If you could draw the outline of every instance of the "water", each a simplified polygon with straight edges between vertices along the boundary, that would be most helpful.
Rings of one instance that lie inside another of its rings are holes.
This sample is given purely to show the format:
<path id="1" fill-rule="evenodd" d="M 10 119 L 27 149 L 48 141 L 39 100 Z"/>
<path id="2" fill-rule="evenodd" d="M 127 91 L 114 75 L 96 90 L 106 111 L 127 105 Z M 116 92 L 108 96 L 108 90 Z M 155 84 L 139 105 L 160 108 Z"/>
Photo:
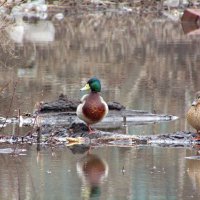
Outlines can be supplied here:
<path id="1" fill-rule="evenodd" d="M 79 90 L 91 76 L 96 75 L 102 80 L 102 95 L 106 101 L 118 101 L 130 109 L 136 109 L 179 116 L 179 120 L 166 123 L 132 126 L 128 127 L 128 134 L 154 134 L 169 133 L 182 130 L 192 130 L 188 125 L 185 119 L 185 114 L 200 83 L 198 76 L 200 52 L 199 36 L 189 36 L 185 34 L 180 23 L 157 19 L 136 17 L 129 15 L 96 14 L 98 15 L 85 15 L 80 17 L 70 16 L 58 23 L 49 22 L 43 25 L 39 24 L 37 28 L 28 27 L 31 31 L 36 30 L 31 36 L 28 31 L 20 36 L 23 40 L 19 40 L 14 43 L 6 33 L 2 32 L 0 54 L 1 58 L 0 69 L 0 116 L 17 116 L 18 110 L 32 113 L 37 102 L 55 100 L 61 92 L 73 98 L 80 98 L 81 94 Z M 82 199 L 89 199 L 88 195 L 92 195 L 91 199 L 127 199 L 136 200 L 151 199 L 156 200 L 199 199 L 200 195 L 199 190 L 200 185 L 199 178 L 199 160 L 191 160 L 184 158 L 196 155 L 198 148 L 175 148 L 142 146 L 126 147 L 104 147 L 92 149 L 91 153 L 96 155 L 104 167 L 100 174 L 91 172 L 91 177 L 82 175 L 77 170 L 77 163 L 87 158 L 86 154 L 74 154 L 67 146 L 55 147 L 42 147 L 40 152 L 36 152 L 36 146 L 25 145 L 21 146 L 1 145 L 0 189 L 0 199 Z M 20 128 L 15 125 L 1 129 L 1 134 L 25 134 L 30 128 L 26 127 Z M 49 40 L 46 36 L 44 43 L 38 43 L 40 37 L 48 32 Z M 24 149 L 27 151 L 18 151 L 17 155 L 8 148 Z"/>
<path id="2" fill-rule="evenodd" d="M 184 199 L 199 199 L 199 161 L 186 160 L 183 156 L 192 154 L 191 150 L 180 148 L 162 148 L 142 147 L 125 148 L 115 147 L 106 147 L 93 149 L 91 153 L 104 162 L 107 167 L 107 176 L 104 170 L 100 176 L 97 176 L 97 180 L 94 185 L 98 188 L 98 192 L 89 193 L 97 197 L 91 199 Z M 29 146 L 22 156 L 1 155 L 0 159 L 2 164 L 0 169 L 1 181 L 0 179 L 1 199 L 69 199 L 74 200 L 82 197 L 87 196 L 92 186 L 84 181 L 84 175 L 80 176 L 78 173 L 77 166 L 82 159 L 86 160 L 87 155 L 77 154 L 72 154 L 72 151 L 66 147 L 52 149 L 50 148 L 45 148 L 38 154 L 34 146 Z"/>

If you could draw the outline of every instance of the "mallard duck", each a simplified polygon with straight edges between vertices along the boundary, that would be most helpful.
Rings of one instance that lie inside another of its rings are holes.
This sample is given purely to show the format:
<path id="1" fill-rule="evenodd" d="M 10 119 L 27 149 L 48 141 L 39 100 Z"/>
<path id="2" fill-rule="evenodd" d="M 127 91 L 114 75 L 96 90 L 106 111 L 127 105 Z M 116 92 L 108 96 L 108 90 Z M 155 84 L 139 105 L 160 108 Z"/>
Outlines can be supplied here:
<path id="1" fill-rule="evenodd" d="M 107 162 L 98 156 L 94 154 L 87 154 L 77 162 L 76 169 L 77 167 L 77 172 L 82 181 L 83 184 L 82 187 L 83 188 L 82 193 L 83 199 L 89 199 L 92 197 L 96 197 L 100 196 L 101 189 L 100 187 L 101 185 L 108 175 L 108 166 Z"/>
<path id="2" fill-rule="evenodd" d="M 196 97 L 187 113 L 187 115 L 186 115 L 188 123 L 195 129 L 196 129 L 197 133 L 197 137 L 194 139 L 199 140 L 200 140 L 200 91 L 196 93 Z"/>
<path id="3" fill-rule="evenodd" d="M 100 80 L 95 77 L 94 77 L 90 79 L 89 79 L 87 83 L 81 90 L 90 90 L 92 91 L 88 94 L 84 95 L 81 99 L 81 104 L 78 105 L 76 113 L 78 117 L 86 123 L 88 127 L 89 131 L 89 133 L 93 133 L 95 132 L 91 129 L 90 125 L 100 122 L 107 114 L 108 112 L 108 105 L 100 95 L 99 93 L 101 90 L 101 85 Z"/>

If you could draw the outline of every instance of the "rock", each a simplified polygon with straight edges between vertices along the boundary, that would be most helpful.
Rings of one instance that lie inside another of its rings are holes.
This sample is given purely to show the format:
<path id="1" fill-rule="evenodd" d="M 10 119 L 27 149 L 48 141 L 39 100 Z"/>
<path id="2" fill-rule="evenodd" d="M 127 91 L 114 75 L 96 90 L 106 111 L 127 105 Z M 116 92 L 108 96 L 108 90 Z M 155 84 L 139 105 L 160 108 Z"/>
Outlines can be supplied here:
<path id="1" fill-rule="evenodd" d="M 86 124 L 82 122 L 78 122 L 78 120 L 76 121 L 74 121 L 69 128 L 69 131 L 73 133 L 77 133 L 89 131 L 89 130 Z"/>
<path id="2" fill-rule="evenodd" d="M 77 107 L 80 102 L 81 101 L 69 99 L 66 95 L 61 94 L 57 100 L 50 102 L 48 102 L 42 103 L 36 106 L 36 112 L 42 113 L 55 112 L 70 112 L 74 111 L 75 112 Z"/>
<path id="3" fill-rule="evenodd" d="M 107 105 L 108 103 L 109 110 L 121 110 L 125 109 L 125 106 L 124 106 L 117 102 L 108 102 Z"/>
<path id="4" fill-rule="evenodd" d="M 200 9 L 186 9 L 184 12 L 183 17 L 182 15 L 181 21 L 184 21 L 197 23 L 199 21 L 200 15 Z"/>
<path id="5" fill-rule="evenodd" d="M 69 129 L 69 137 L 75 138 L 79 137 L 90 138 L 88 139 L 93 139 L 101 137 L 101 133 L 100 132 L 102 131 L 95 130 L 95 132 L 91 134 L 89 134 L 89 130 L 86 124 L 80 121 L 79 123 L 78 120 L 74 122 L 73 122 L 69 128 L 68 131 Z"/>
<path id="6" fill-rule="evenodd" d="M 184 12 L 184 13 L 181 18 L 182 24 L 181 22 L 183 30 L 185 34 L 192 35 L 199 35 L 200 33 L 200 9 L 186 9 Z"/>

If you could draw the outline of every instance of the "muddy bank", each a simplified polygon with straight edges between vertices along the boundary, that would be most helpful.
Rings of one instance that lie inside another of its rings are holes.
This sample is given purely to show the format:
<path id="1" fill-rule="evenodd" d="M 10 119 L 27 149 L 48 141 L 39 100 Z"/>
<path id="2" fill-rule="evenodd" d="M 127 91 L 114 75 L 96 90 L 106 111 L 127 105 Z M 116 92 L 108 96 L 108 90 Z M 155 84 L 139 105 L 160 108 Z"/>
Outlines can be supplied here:
<path id="1" fill-rule="evenodd" d="M 75 112 L 78 105 L 81 103 L 80 100 L 74 99 L 71 98 L 66 95 L 61 94 L 58 98 L 59 99 L 49 102 L 41 102 L 36 105 L 35 109 L 35 113 L 41 114 L 53 112 Z M 107 105 L 108 103 L 109 110 L 114 110 L 118 111 L 126 109 L 124 108 L 126 107 L 117 102 L 108 102 Z"/>
<path id="2" fill-rule="evenodd" d="M 11 22 L 16 18 L 21 17 L 24 21 L 28 22 L 35 23 L 39 20 L 43 20 L 62 21 L 65 16 L 72 16 L 91 15 L 95 13 L 103 13 L 101 14 L 110 13 L 114 13 L 122 15 L 127 14 L 127 15 L 132 14 L 136 15 L 140 17 L 147 17 L 151 18 L 160 17 L 164 17 L 172 19 L 177 19 L 177 15 L 180 15 L 182 11 L 186 8 L 200 5 L 198 1 L 193 1 L 193 2 L 186 0 L 184 2 L 176 0 L 172 1 L 168 0 L 161 1 L 155 0 L 150 0 L 142 1 L 144 0 L 132 1 L 127 0 L 115 1 L 92 0 L 80 1 L 73 0 L 67 1 L 50 1 L 46 2 L 42 0 L 35 0 L 37 1 L 29 2 L 18 1 L 16 2 L 3 2 L 0 9 L 2 16 Z"/>
<path id="3" fill-rule="evenodd" d="M 172 146 L 191 146 L 196 144 L 200 144 L 200 142 L 194 139 L 196 135 L 195 133 L 185 131 L 181 131 L 177 132 L 158 135 L 132 135 L 120 134 L 117 130 L 114 132 L 101 131 L 96 129 L 94 134 L 88 134 L 88 127 L 82 122 L 77 121 L 72 123 L 70 127 L 61 127 L 43 126 L 37 129 L 37 135 L 41 135 L 44 139 L 46 135 L 46 143 L 52 143 L 52 138 L 55 143 L 65 142 L 70 145 L 73 144 L 82 144 L 99 145 L 103 144 L 106 145 L 127 146 L 140 145 L 138 144 L 149 145 Z"/>
<path id="4" fill-rule="evenodd" d="M 157 135 L 141 135 L 143 136 L 136 135 L 132 135 L 120 134 L 116 132 L 109 132 L 97 130 L 96 129 L 94 134 L 88 134 L 88 128 L 84 123 L 80 122 L 74 122 L 70 127 L 58 126 L 52 126 L 48 125 L 35 128 L 26 135 L 22 136 L 6 136 L 0 135 L 0 143 L 19 144 L 26 144 L 26 143 L 30 144 L 53 145 L 65 145 L 69 146 L 76 145 L 88 145 L 97 146 L 102 145 L 117 146 L 124 146 L 147 145 L 152 145 L 174 147 L 192 147 L 195 145 L 199 145 L 200 141 L 195 140 L 195 134 L 191 132 L 181 131 L 173 133 Z"/>
<path id="5" fill-rule="evenodd" d="M 142 1 L 144 0 L 132 1 L 127 0 L 115 1 L 104 1 L 100 0 L 92 1 L 94 0 L 79 1 L 73 0 L 67 1 L 69 0 L 54 2 L 49 1 L 48 4 L 41 0 L 36 0 L 38 1 L 30 2 L 26 3 L 22 1 L 14 2 L 5 2 L 1 4 L 2 9 L 2 13 L 10 14 L 18 15 L 16 14 L 21 14 L 25 20 L 31 19 L 31 21 L 38 19 L 51 19 L 55 18 L 55 14 L 61 13 L 66 16 L 67 15 L 75 15 L 90 14 L 94 12 L 99 12 L 103 13 L 108 12 L 115 12 L 120 14 L 131 13 L 137 14 L 141 16 L 146 16 L 147 14 L 152 15 L 158 15 L 162 16 L 162 11 L 171 9 L 175 8 L 179 8 L 183 9 L 185 7 L 194 6 L 188 0 L 183 3 L 179 3 L 178 1 L 175 1 L 175 4 L 167 0 L 163 1 L 151 0 Z M 56 16 L 58 20 L 63 18 Z M 198 4 L 198 2 L 195 3 Z"/>

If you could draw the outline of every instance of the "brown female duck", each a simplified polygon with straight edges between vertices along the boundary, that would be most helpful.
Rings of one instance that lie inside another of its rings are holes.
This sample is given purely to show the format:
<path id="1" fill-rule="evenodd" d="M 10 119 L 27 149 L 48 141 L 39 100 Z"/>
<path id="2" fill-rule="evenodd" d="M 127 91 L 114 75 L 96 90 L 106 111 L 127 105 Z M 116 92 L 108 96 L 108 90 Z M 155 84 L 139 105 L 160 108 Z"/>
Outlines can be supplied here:
<path id="1" fill-rule="evenodd" d="M 108 112 L 108 106 L 99 93 L 101 90 L 101 85 L 100 80 L 93 76 L 81 90 L 89 90 L 90 88 L 91 92 L 90 93 L 83 96 L 81 100 L 81 104 L 78 105 L 76 113 L 79 118 L 84 121 L 88 125 L 89 133 L 93 133 L 94 132 L 91 128 L 90 125 L 100 122 L 107 114 Z"/>
<path id="2" fill-rule="evenodd" d="M 196 93 L 196 97 L 187 113 L 187 115 L 186 115 L 188 123 L 195 129 L 196 129 L 197 133 L 196 140 L 200 140 L 200 91 Z"/>

